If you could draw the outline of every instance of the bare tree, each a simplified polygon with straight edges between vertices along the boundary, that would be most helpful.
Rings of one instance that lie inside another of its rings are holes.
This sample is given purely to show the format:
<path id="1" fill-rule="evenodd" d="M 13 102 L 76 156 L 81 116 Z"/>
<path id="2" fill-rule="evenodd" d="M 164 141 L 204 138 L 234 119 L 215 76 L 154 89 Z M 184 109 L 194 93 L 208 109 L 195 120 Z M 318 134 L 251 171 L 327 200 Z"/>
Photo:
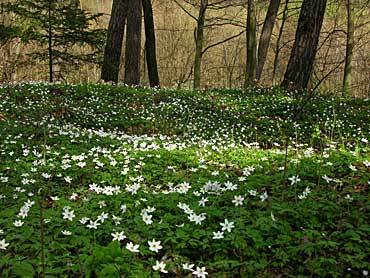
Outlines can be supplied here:
<path id="1" fill-rule="evenodd" d="M 247 42 L 247 65 L 245 83 L 244 88 L 255 84 L 256 78 L 256 71 L 257 61 L 256 52 L 257 48 L 256 29 L 256 13 L 255 4 L 254 0 L 248 0 L 247 28 L 246 36 Z"/>
<path id="2" fill-rule="evenodd" d="M 313 66 L 320 33 L 326 7 L 326 0 L 304 0 L 302 5 L 293 47 L 283 81 L 281 86 L 302 89 L 307 88 Z"/>
<path id="3" fill-rule="evenodd" d="M 343 94 L 348 92 L 350 88 L 351 84 L 352 61 L 353 55 L 353 51 L 355 43 L 354 40 L 355 27 L 354 20 L 354 15 L 353 0 L 346 0 L 347 20 L 347 27 L 346 46 L 346 50 L 345 63 L 343 80 L 342 91 Z"/>
<path id="4" fill-rule="evenodd" d="M 271 0 L 269 5 L 263 26 L 261 34 L 259 41 L 258 50 L 257 68 L 256 79 L 260 80 L 263 69 L 267 55 L 268 50 L 270 43 L 272 33 L 275 22 L 279 8 L 281 0 Z"/>
<path id="5" fill-rule="evenodd" d="M 111 15 L 108 28 L 107 40 L 104 53 L 104 57 L 101 74 L 101 79 L 107 82 L 110 81 L 117 83 L 118 81 L 121 54 L 124 35 L 125 25 L 127 14 L 127 10 L 128 4 L 127 0 L 113 0 L 112 9 Z"/>

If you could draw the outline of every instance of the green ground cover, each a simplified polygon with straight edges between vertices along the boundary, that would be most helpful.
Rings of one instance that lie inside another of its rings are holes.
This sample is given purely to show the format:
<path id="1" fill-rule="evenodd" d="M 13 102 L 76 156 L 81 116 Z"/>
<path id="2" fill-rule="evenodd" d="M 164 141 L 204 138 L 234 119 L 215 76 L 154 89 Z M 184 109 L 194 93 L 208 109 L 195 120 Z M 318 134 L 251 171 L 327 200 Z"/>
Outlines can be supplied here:
<path id="1" fill-rule="evenodd" d="M 298 114 L 307 97 L 303 94 L 283 92 L 279 89 L 255 89 L 245 92 L 234 90 L 220 90 L 201 92 L 158 90 L 102 85 L 54 85 L 38 84 L 1 85 L 0 91 L 0 273 L 3 277 L 164 277 L 364 277 L 370 269 L 369 245 L 370 117 L 370 101 L 322 95 L 312 98 Z"/>

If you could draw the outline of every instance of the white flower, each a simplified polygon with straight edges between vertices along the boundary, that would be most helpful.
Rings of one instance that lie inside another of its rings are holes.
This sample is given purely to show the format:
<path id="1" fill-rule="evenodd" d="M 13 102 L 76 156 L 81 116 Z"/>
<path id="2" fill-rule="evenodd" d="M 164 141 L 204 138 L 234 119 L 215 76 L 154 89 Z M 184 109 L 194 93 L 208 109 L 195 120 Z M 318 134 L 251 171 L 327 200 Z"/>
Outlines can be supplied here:
<path id="1" fill-rule="evenodd" d="M 70 211 L 69 209 L 65 209 L 62 214 L 63 215 L 63 219 L 68 219 L 66 220 L 72 221 L 75 216 L 74 211 Z"/>
<path id="2" fill-rule="evenodd" d="M 370 167 L 370 162 L 366 160 L 362 163 L 367 167 Z"/>
<path id="3" fill-rule="evenodd" d="M 97 221 L 99 220 L 94 221 L 90 220 L 90 223 L 86 225 L 89 229 L 97 229 L 97 227 L 101 224 Z"/>
<path id="4" fill-rule="evenodd" d="M 165 270 L 166 264 L 164 262 L 160 262 L 157 260 L 155 265 L 151 267 L 156 271 L 159 271 L 163 273 L 169 273 L 167 272 L 169 271 Z"/>
<path id="5" fill-rule="evenodd" d="M 150 250 L 154 252 L 158 253 L 158 252 L 161 248 L 162 250 L 161 241 L 157 241 L 154 239 L 151 240 L 153 241 L 148 241 L 149 247 Z"/>
<path id="6" fill-rule="evenodd" d="M 108 219 L 108 213 L 103 212 L 97 217 L 97 221 L 101 221 L 99 222 L 104 223 L 105 220 Z"/>
<path id="7" fill-rule="evenodd" d="M 224 238 L 224 234 L 223 231 L 216 231 L 218 232 L 213 232 L 213 237 L 211 238 L 216 239 L 220 239 Z"/>
<path id="8" fill-rule="evenodd" d="M 71 232 L 67 230 L 64 230 L 60 232 L 62 233 L 62 234 L 66 236 L 68 236 L 72 235 L 72 232 Z"/>
<path id="9" fill-rule="evenodd" d="M 51 177 L 51 175 L 47 173 L 42 173 L 41 175 L 46 179 L 52 178 Z"/>
<path id="10" fill-rule="evenodd" d="M 1 239 L 3 240 L 0 240 L 0 249 L 5 250 L 6 250 L 6 248 L 9 244 L 10 243 L 6 243 L 5 239 Z"/>
<path id="11" fill-rule="evenodd" d="M 84 217 L 80 219 L 79 222 L 84 225 L 90 220 L 89 218 L 85 217 Z"/>
<path id="12" fill-rule="evenodd" d="M 232 202 L 233 204 L 234 202 L 235 206 L 243 205 L 244 197 L 240 195 L 236 195 L 238 196 L 234 196 L 234 198 Z"/>
<path id="13" fill-rule="evenodd" d="M 118 225 L 122 222 L 119 222 L 123 219 L 114 215 L 112 215 L 112 220 L 113 220 L 115 225 Z"/>
<path id="14" fill-rule="evenodd" d="M 300 176 L 293 176 L 289 178 L 287 178 L 291 181 L 291 185 L 297 184 L 297 183 L 301 181 L 302 180 L 298 177 Z"/>
<path id="15" fill-rule="evenodd" d="M 349 165 L 349 168 L 353 171 L 357 171 L 356 167 L 352 165 Z"/>
<path id="16" fill-rule="evenodd" d="M 71 183 L 72 179 L 71 177 L 67 176 L 65 178 L 64 176 L 64 180 L 68 183 Z"/>
<path id="17" fill-rule="evenodd" d="M 197 267 L 195 272 L 194 270 L 192 273 L 194 275 L 196 275 L 196 277 L 203 278 L 204 278 L 209 274 L 205 271 L 206 269 L 205 267 L 199 268 L 201 267 Z"/>
<path id="18" fill-rule="evenodd" d="M 13 222 L 13 225 L 16 227 L 21 227 L 24 223 L 24 222 L 20 220 L 17 220 Z"/>
<path id="19" fill-rule="evenodd" d="M 264 202 L 268 197 L 268 196 L 267 192 L 265 192 L 259 196 L 262 202 Z"/>
<path id="20" fill-rule="evenodd" d="M 198 202 L 199 206 L 203 206 L 204 207 L 206 203 L 207 201 L 208 203 L 208 198 L 201 197 L 203 198 L 199 201 Z"/>
<path id="21" fill-rule="evenodd" d="M 187 263 L 183 264 L 182 265 L 183 270 L 185 270 L 194 271 L 193 266 L 194 268 L 194 264 L 190 264 Z"/>
<path id="22" fill-rule="evenodd" d="M 127 206 L 123 204 L 123 205 L 120 206 L 120 209 L 122 213 L 125 213 L 127 210 Z"/>
<path id="23" fill-rule="evenodd" d="M 220 223 L 220 224 L 222 227 L 222 231 L 226 231 L 225 230 L 228 232 L 231 232 L 231 229 L 235 227 L 234 224 L 234 222 L 229 222 L 228 219 L 225 219 L 224 223 Z"/>
<path id="24" fill-rule="evenodd" d="M 228 190 L 233 191 L 237 189 L 237 185 L 234 184 L 229 181 L 228 181 L 224 184 L 226 188 L 226 190 Z"/>
<path id="25" fill-rule="evenodd" d="M 86 166 L 86 162 L 80 162 L 75 165 L 80 166 L 78 167 L 82 168 Z"/>
<path id="26" fill-rule="evenodd" d="M 139 249 L 139 245 L 135 245 L 131 242 L 130 242 L 126 244 L 126 249 L 132 252 L 137 253 L 139 252 L 138 247 Z"/>
<path id="27" fill-rule="evenodd" d="M 112 237 L 113 237 L 112 241 L 121 241 L 125 239 L 127 237 L 125 236 L 123 231 L 119 232 L 111 233 Z"/>
<path id="28" fill-rule="evenodd" d="M 106 206 L 106 202 L 104 201 L 100 201 L 98 202 L 99 208 L 102 208 Z"/>
<path id="29" fill-rule="evenodd" d="M 74 201 L 78 198 L 78 194 L 77 194 L 74 192 L 73 192 L 69 199 L 73 201 Z"/>
<path id="30" fill-rule="evenodd" d="M 142 215 L 142 220 L 146 223 L 144 224 L 149 225 L 153 223 L 152 219 L 152 215 L 148 214 L 146 214 L 146 213 Z"/>
<path id="31" fill-rule="evenodd" d="M 348 193 L 345 198 L 347 200 L 351 202 L 352 200 L 353 202 L 353 199 Z"/>
<path id="32" fill-rule="evenodd" d="M 257 191 L 255 190 L 248 190 L 248 193 L 252 196 L 256 196 L 257 195 Z"/>

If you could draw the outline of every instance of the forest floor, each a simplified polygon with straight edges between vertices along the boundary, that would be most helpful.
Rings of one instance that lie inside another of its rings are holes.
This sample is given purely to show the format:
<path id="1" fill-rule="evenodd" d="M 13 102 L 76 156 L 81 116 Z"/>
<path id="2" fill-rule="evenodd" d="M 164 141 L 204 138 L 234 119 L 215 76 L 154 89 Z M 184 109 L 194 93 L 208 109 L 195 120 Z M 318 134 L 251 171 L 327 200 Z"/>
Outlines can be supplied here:
<path id="1" fill-rule="evenodd" d="M 366 100 L 319 95 L 306 102 L 307 94 L 287 93 L 279 89 L 255 89 L 245 92 L 234 90 L 220 90 L 201 92 L 145 89 L 103 85 L 55 85 L 25 84 L 0 86 L 0 277 L 169 277 L 364 277 L 370 270 L 370 216 L 369 185 L 370 179 L 370 101 Z"/>

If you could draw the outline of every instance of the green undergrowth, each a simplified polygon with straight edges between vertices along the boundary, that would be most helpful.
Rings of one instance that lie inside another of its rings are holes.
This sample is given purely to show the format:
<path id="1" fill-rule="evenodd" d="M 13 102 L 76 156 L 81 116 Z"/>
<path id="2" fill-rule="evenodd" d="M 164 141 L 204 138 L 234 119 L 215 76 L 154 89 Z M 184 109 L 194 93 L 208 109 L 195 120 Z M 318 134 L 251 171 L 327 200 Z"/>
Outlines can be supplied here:
<path id="1" fill-rule="evenodd" d="M 298 92 L 288 93 L 280 89 L 222 90 L 199 92 L 149 89 L 102 85 L 3 84 L 0 90 L 0 270 L 1 277 L 289 277 L 364 277 L 370 269 L 369 247 L 370 115 L 370 101 L 318 95 L 301 108 L 307 96 Z"/>

